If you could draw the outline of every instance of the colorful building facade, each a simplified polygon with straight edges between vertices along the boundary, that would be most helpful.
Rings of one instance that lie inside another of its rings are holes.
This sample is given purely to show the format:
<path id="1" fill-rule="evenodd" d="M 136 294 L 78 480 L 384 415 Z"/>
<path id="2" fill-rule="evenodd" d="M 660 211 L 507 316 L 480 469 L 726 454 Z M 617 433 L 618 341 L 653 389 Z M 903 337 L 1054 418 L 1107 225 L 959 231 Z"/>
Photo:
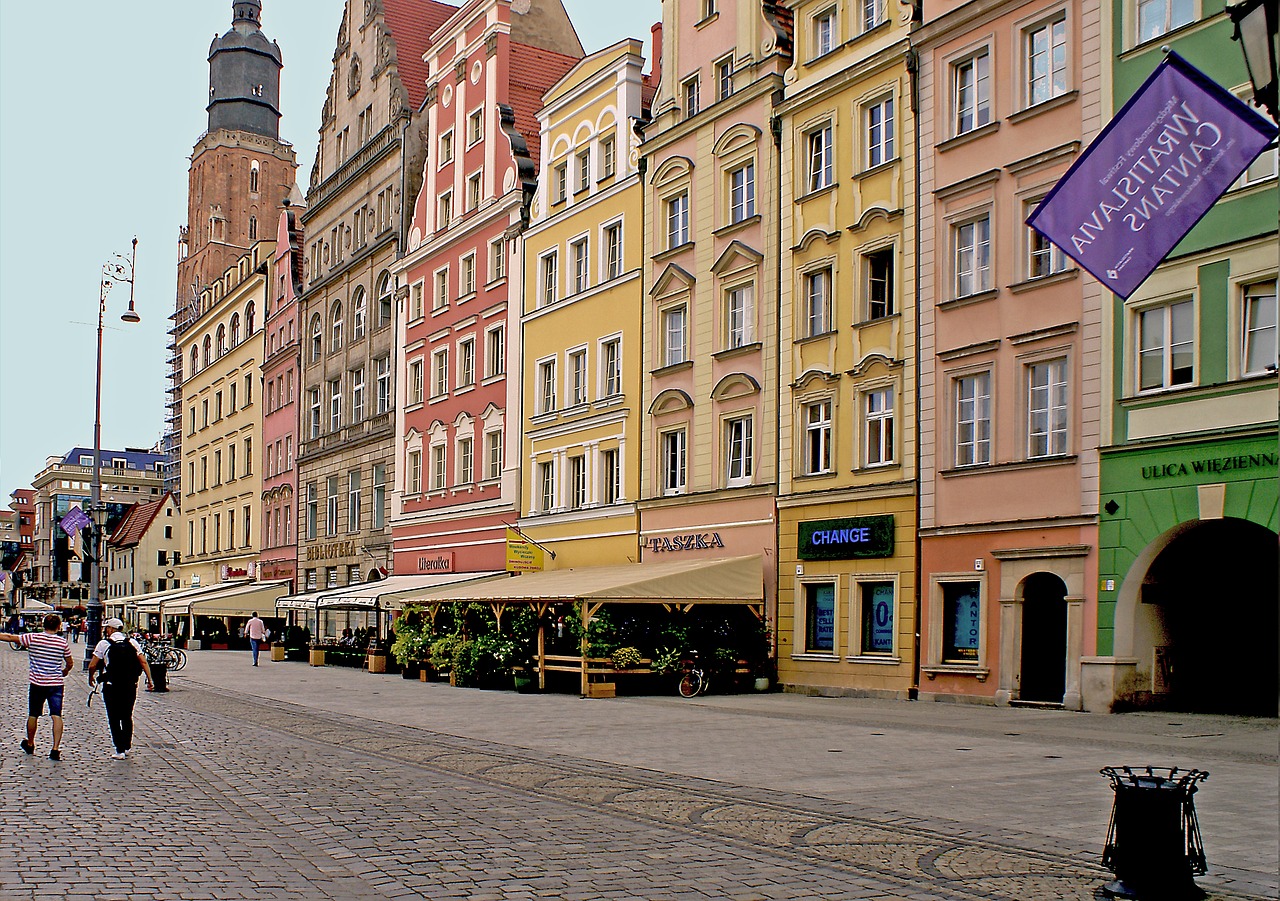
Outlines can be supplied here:
<path id="1" fill-rule="evenodd" d="M 586 57 L 545 94 L 540 119 L 541 177 L 531 207 L 531 225 L 523 234 L 524 285 L 520 343 L 524 360 L 521 465 L 523 469 L 520 529 L 556 556 L 543 558 L 547 569 L 639 561 L 637 501 L 640 479 L 640 322 L 643 299 L 640 229 L 643 210 L 634 124 L 647 118 L 647 80 L 642 74 L 642 42 L 631 38 Z"/>
<path id="2" fill-rule="evenodd" d="M 908 697 L 915 677 L 916 498 L 914 237 L 915 156 L 912 88 L 906 59 L 912 7 L 881 3 L 832 5 L 814 0 L 790 4 L 795 19 L 796 59 L 785 74 L 786 98 L 781 106 L 781 341 L 779 471 L 778 680 L 792 689 Z"/>
<path id="3" fill-rule="evenodd" d="M 159 499 L 135 504 L 112 532 L 107 541 L 108 569 L 108 592 L 104 600 L 109 616 L 123 616 L 124 610 L 117 600 L 136 594 L 167 590 L 178 586 L 177 570 L 181 555 L 181 515 L 175 498 L 166 491 Z"/>
<path id="4" fill-rule="evenodd" d="M 506 566 L 506 529 L 520 513 L 519 388 L 519 345 L 521 273 L 517 236 L 528 214 L 539 157 L 537 114 L 543 94 L 577 62 L 582 49 L 559 0 L 533 6 L 501 0 L 474 0 L 456 11 L 435 33 L 427 54 L 428 83 L 424 110 L 429 149 L 404 256 L 394 268 L 403 290 L 398 316 L 399 353 L 397 379 L 395 460 L 398 474 L 392 512 L 397 574 L 498 571 Z"/>

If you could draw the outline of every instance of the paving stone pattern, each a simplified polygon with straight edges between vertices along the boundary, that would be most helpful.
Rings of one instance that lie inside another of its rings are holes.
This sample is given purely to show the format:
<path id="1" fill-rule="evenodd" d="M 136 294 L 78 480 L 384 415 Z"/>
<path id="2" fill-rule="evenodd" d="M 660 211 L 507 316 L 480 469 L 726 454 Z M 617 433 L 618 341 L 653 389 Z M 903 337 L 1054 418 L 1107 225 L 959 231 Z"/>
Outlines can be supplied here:
<path id="1" fill-rule="evenodd" d="M 113 761 L 99 700 L 86 712 L 83 676 L 73 676 L 67 690 L 68 735 L 62 762 L 48 761 L 49 727 L 43 722 L 35 757 L 16 747 L 25 703 L 25 655 L 0 651 L 0 698 L 13 726 L 10 754 L 0 755 L 6 789 L 0 797 L 1 850 L 18 865 L 0 868 L 0 899 L 234 899 L 296 897 L 324 899 L 855 899 L 1045 899 L 1089 899 L 1105 878 L 1094 848 L 1060 854 L 1029 835 L 932 829 L 917 817 L 875 814 L 841 801 L 682 775 L 379 720 L 372 702 L 357 713 L 342 713 L 177 677 L 170 694 L 140 697 L 135 757 Z M 375 677 L 353 671 L 325 678 L 359 680 L 372 697 Z M 490 693 L 472 692 L 473 716 L 483 720 Z M 1261 897 L 1220 890 L 1214 898 Z"/>

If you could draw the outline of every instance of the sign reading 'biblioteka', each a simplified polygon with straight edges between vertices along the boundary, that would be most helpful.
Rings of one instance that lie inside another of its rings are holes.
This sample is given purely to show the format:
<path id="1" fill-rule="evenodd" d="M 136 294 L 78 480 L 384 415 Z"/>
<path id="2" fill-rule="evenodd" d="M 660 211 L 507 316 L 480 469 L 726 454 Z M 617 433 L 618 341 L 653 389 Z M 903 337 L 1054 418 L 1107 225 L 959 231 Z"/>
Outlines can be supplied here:
<path id="1" fill-rule="evenodd" d="M 1277 127 L 1174 53 L 1169 53 L 1148 79 L 1090 145 L 1026 221 L 1121 298 L 1128 298 L 1275 137 Z"/>

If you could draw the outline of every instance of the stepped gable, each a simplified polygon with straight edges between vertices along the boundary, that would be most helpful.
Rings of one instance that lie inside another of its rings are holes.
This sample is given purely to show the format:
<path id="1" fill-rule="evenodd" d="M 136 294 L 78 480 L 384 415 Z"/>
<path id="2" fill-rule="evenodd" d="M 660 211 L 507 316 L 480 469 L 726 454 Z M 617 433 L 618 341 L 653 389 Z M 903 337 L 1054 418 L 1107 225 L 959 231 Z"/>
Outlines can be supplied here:
<path id="1" fill-rule="evenodd" d="M 458 11 L 458 7 L 431 0 L 383 0 L 384 18 L 391 35 L 396 57 L 396 65 L 400 80 L 408 96 L 411 111 L 419 111 L 425 101 L 429 70 L 423 56 L 430 46 L 433 34 Z"/>

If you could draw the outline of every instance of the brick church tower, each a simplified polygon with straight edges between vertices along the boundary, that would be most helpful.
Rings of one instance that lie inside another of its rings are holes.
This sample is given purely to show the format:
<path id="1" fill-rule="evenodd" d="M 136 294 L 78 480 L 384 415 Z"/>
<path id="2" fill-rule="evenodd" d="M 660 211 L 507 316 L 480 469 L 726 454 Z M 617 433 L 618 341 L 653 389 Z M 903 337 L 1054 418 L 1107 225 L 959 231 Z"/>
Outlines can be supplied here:
<path id="1" fill-rule="evenodd" d="M 265 36 L 261 29 L 261 0 L 235 0 L 231 29 L 211 42 L 208 55 L 209 68 L 208 129 L 194 145 L 189 173 L 187 224 L 180 228 L 176 300 L 171 348 L 169 397 L 164 445 L 166 456 L 166 487 L 181 498 L 178 485 L 181 436 L 183 361 L 173 352 L 179 335 L 198 315 L 197 305 L 201 290 L 216 279 L 259 239 L 273 238 L 281 211 L 291 202 L 300 203 L 302 198 L 296 186 L 296 155 L 291 145 L 279 139 L 279 92 L 282 55 L 278 44 Z"/>

